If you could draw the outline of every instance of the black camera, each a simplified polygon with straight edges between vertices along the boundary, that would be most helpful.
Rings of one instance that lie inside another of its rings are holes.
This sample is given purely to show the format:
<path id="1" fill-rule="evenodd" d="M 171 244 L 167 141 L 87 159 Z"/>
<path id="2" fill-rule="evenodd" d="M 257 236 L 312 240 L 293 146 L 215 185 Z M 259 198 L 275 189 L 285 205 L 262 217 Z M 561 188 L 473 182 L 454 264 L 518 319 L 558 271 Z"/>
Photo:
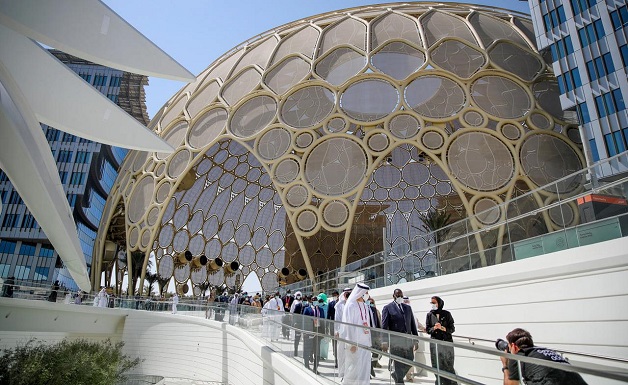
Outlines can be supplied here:
<path id="1" fill-rule="evenodd" d="M 508 342 L 502 339 L 497 339 L 495 343 L 495 346 L 497 350 L 501 351 L 505 351 L 509 353 L 510 353 L 509 346 Z"/>

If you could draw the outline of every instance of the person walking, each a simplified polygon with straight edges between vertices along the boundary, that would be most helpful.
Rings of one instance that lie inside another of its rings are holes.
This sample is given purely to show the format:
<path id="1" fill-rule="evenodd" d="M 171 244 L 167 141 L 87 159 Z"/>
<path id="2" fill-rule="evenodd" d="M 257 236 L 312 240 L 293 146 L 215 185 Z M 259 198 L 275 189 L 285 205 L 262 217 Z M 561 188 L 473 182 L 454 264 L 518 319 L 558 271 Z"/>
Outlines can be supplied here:
<path id="1" fill-rule="evenodd" d="M 329 320 L 335 320 L 335 306 L 339 299 L 339 294 L 337 290 L 332 290 L 332 300 L 328 302 L 326 314 L 326 318 Z M 336 368 L 338 367 L 337 346 L 337 341 L 334 339 L 332 339 L 332 349 L 334 357 L 334 367 Z M 334 336 L 334 326 L 333 322 L 328 322 L 326 331 L 330 336 Z"/>
<path id="2" fill-rule="evenodd" d="M 351 288 L 345 288 L 342 294 L 335 305 L 335 314 L 334 333 L 335 337 L 340 337 L 341 333 L 343 318 L 344 307 L 349 296 L 351 292 Z M 345 348 L 346 344 L 343 342 L 337 341 L 337 361 L 336 368 L 338 368 L 338 377 L 344 377 L 345 365 Z"/>
<path id="3" fill-rule="evenodd" d="M 59 289 L 59 281 L 57 280 L 55 280 L 51 288 L 51 291 L 48 297 L 48 301 L 51 302 L 56 302 Z"/>
<path id="4" fill-rule="evenodd" d="M 176 291 L 172 297 L 172 314 L 177 314 L 177 306 L 179 302 L 179 297 Z"/>
<path id="5" fill-rule="evenodd" d="M 403 293 L 401 289 L 395 289 L 393 293 L 393 301 L 385 306 L 382 312 L 382 329 L 389 330 L 395 332 L 414 335 L 418 335 L 418 332 L 413 312 L 411 307 L 403 303 Z M 395 335 L 390 335 L 390 350 L 391 354 L 407 359 L 412 360 L 413 356 L 414 341 L 410 338 L 402 337 Z M 404 378 L 410 367 L 410 366 L 399 361 L 395 360 L 393 365 L 394 369 L 392 376 L 396 384 L 404 384 Z"/>
<path id="6" fill-rule="evenodd" d="M 282 325 L 281 329 L 283 338 L 285 339 L 289 339 L 290 333 L 289 323 L 290 317 L 290 310 L 291 306 L 294 301 L 294 297 L 292 294 L 290 289 L 288 289 L 285 296 L 282 299 L 283 306 L 285 314 L 282 319 Z"/>
<path id="7" fill-rule="evenodd" d="M 104 286 L 103 286 L 98 294 L 97 298 L 98 302 L 98 307 L 106 308 L 108 304 L 108 295 Z"/>
<path id="8" fill-rule="evenodd" d="M 298 349 L 301 337 L 302 322 L 301 315 L 304 306 L 302 300 L 302 294 L 299 290 L 295 294 L 295 299 L 292 304 L 290 308 L 291 317 L 290 322 L 294 328 L 295 332 L 294 347 L 293 357 L 298 357 Z"/>
<path id="9" fill-rule="evenodd" d="M 373 298 L 369 298 L 368 301 L 372 315 L 373 323 L 373 328 L 382 328 L 381 318 L 382 319 L 380 311 L 376 307 L 375 302 Z M 379 359 L 381 358 L 381 354 L 373 352 L 371 356 L 371 369 L 370 373 L 372 378 L 376 377 L 374 369 L 378 364 Z M 372 346 L 381 349 L 381 346 L 382 332 L 376 333 L 372 336 Z"/>
<path id="10" fill-rule="evenodd" d="M 309 369 L 309 360 L 313 361 L 313 369 L 314 373 L 318 374 L 318 367 L 320 356 L 320 341 L 322 337 L 323 327 L 321 319 L 325 319 L 325 314 L 322 305 L 322 298 L 318 298 L 315 296 L 311 296 L 311 302 L 312 306 L 306 307 L 303 312 L 303 315 L 313 317 L 311 320 L 304 317 L 305 330 L 312 333 L 304 334 L 304 355 L 303 355 L 305 367 Z"/>
<path id="11" fill-rule="evenodd" d="M 342 383 L 344 385 L 358 385 L 369 384 L 369 380 L 371 357 L 371 351 L 357 346 L 357 344 L 364 346 L 371 347 L 371 330 L 368 328 L 373 325 L 372 314 L 367 303 L 369 286 L 359 283 L 354 288 L 349 297 L 343 311 L 343 322 L 353 325 L 343 325 L 341 337 L 346 340 L 350 341 L 345 348 L 345 374 Z"/>
<path id="12" fill-rule="evenodd" d="M 454 320 L 450 312 L 443 309 L 444 305 L 444 300 L 437 296 L 433 296 L 431 299 L 432 310 L 427 314 L 426 321 L 426 332 L 434 339 L 444 341 L 453 342 L 452 333 L 455 331 Z M 432 367 L 437 368 L 448 373 L 455 374 L 454 365 L 454 350 L 453 346 L 445 346 L 441 344 L 437 347 L 435 343 L 430 343 L 430 355 Z M 457 382 L 437 375 L 435 385 L 457 385 Z"/>
<path id="13" fill-rule="evenodd" d="M 262 311 L 263 321 L 263 325 L 262 338 L 266 338 L 272 341 L 279 340 L 281 329 L 281 322 L 284 309 L 279 292 L 277 292 L 274 297 L 264 304 Z"/>

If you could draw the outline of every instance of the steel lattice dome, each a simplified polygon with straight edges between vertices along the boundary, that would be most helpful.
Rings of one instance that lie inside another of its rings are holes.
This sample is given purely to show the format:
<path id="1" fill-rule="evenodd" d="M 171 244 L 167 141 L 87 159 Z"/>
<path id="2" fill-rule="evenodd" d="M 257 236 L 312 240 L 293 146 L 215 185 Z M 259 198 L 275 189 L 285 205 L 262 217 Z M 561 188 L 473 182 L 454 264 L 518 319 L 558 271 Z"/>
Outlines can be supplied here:
<path id="1" fill-rule="evenodd" d="M 542 56 L 536 50 L 531 22 L 524 15 L 479 6 L 429 3 L 403 3 L 350 9 L 311 17 L 266 32 L 223 55 L 168 101 L 149 126 L 176 149 L 173 154 L 130 152 L 107 201 L 97 243 L 100 271 L 115 265 L 104 254 L 105 244 L 113 241 L 130 252 L 154 253 L 160 277 L 173 278 L 180 287 L 193 287 L 196 294 L 203 283 L 232 286 L 254 271 L 267 291 L 278 287 L 278 272 L 305 269 L 310 277 L 384 250 L 397 255 L 430 243 L 419 216 L 433 210 L 448 212 L 458 219 L 485 212 L 467 223 L 460 232 L 480 229 L 508 216 L 533 210 L 555 201 L 558 194 L 572 194 L 582 187 L 581 180 L 570 180 L 522 199 L 505 210 L 499 205 L 582 168 L 583 160 L 578 129 L 561 111 L 556 80 Z M 450 248 L 446 259 L 503 243 L 503 232 L 491 231 L 485 237 Z M 390 272 L 398 274 L 424 274 L 432 254 L 416 254 L 399 262 Z M 547 213 L 538 217 L 547 230 L 578 221 L 577 208 L 567 205 L 568 218 Z M 197 261 L 200 256 L 241 264 L 235 275 Z M 499 252 L 477 261 L 481 264 L 494 263 L 505 257 Z M 523 219 L 518 224 L 523 238 L 529 227 Z M 188 250 L 194 260 L 180 258 Z M 516 226 L 511 225 L 511 237 L 516 237 Z"/>

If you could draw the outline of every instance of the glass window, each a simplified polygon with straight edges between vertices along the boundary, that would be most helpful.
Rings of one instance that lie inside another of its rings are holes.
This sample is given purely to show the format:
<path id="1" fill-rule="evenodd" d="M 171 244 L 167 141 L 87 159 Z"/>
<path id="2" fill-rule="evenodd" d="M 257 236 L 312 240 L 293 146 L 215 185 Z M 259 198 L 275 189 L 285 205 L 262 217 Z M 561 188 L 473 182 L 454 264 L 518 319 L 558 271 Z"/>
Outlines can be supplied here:
<path id="1" fill-rule="evenodd" d="M 0 253 L 9 254 L 14 254 L 16 247 L 17 242 L 11 241 L 2 240 L 1 242 L 0 240 Z"/>
<path id="2" fill-rule="evenodd" d="M 572 43 L 571 38 L 570 36 L 566 36 L 564 40 L 566 48 L 567 54 L 571 54 L 574 52 Z"/>
<path id="3" fill-rule="evenodd" d="M 604 136 L 606 145 L 609 157 L 610 156 L 618 155 L 617 154 L 617 148 L 615 144 L 614 138 L 612 134 L 607 134 L 605 135 Z"/>
<path id="4" fill-rule="evenodd" d="M 590 122 L 590 118 L 587 105 L 586 102 L 582 102 L 584 103 L 581 103 L 576 106 L 577 110 L 580 120 L 581 124 L 585 124 Z"/>
<path id="5" fill-rule="evenodd" d="M 599 161 L 599 155 L 595 139 L 590 139 L 589 142 L 590 147 L 594 163 L 595 162 Z"/>
<path id="6" fill-rule="evenodd" d="M 557 50 L 556 46 L 558 45 L 554 44 L 551 44 L 550 47 L 550 49 L 553 61 L 555 62 L 559 59 Z"/>
<path id="7" fill-rule="evenodd" d="M 586 30 L 584 27 L 580 29 L 579 28 L 578 33 L 581 45 L 583 47 L 587 46 L 589 43 L 586 32 Z"/>
<path id="8" fill-rule="evenodd" d="M 611 91 L 613 98 L 615 102 L 614 104 L 616 108 L 617 111 L 622 111 L 626 109 L 624 99 L 620 89 L 616 89 Z"/>
<path id="9" fill-rule="evenodd" d="M 604 67 L 601 56 L 599 57 L 594 59 L 595 67 L 596 72 L 598 77 L 602 77 L 606 75 L 606 74 L 604 71 Z"/>
<path id="10" fill-rule="evenodd" d="M 30 270 L 30 266 L 18 265 L 15 268 L 14 277 L 18 280 L 25 280 L 29 278 Z"/>
<path id="11" fill-rule="evenodd" d="M 557 8 L 558 20 L 560 24 L 564 23 L 566 20 L 566 18 L 563 6 L 562 5 L 558 7 Z"/>
<path id="12" fill-rule="evenodd" d="M 614 114 L 616 111 L 615 106 L 611 93 L 607 93 L 603 94 L 604 99 L 604 103 L 606 106 L 607 111 L 609 115 L 612 114 Z"/>
<path id="13" fill-rule="evenodd" d="M 36 244 L 29 243 L 23 242 L 20 248 L 20 250 L 19 254 L 21 255 L 34 256 L 35 254 Z"/>
<path id="14" fill-rule="evenodd" d="M 620 47 L 620 50 L 624 67 L 626 67 L 628 64 L 628 45 L 624 45 Z"/>
<path id="15" fill-rule="evenodd" d="M 582 12 L 578 0 L 570 0 L 571 5 L 573 10 L 574 15 L 577 15 L 581 13 Z"/>
<path id="16" fill-rule="evenodd" d="M 618 10 L 611 12 L 610 15 L 612 22 L 613 28 L 616 30 L 620 29 L 622 26 L 621 20 L 619 14 Z"/>
<path id="17" fill-rule="evenodd" d="M 10 264 L 0 264 L 0 277 L 7 278 L 8 276 L 9 270 L 11 266 Z"/>
<path id="18" fill-rule="evenodd" d="M 33 279 L 36 280 L 40 280 L 44 281 L 48 279 L 49 272 L 49 268 L 40 266 L 35 269 L 35 273 Z"/>
<path id="19" fill-rule="evenodd" d="M 562 94 L 566 94 L 564 93 L 566 92 L 563 78 L 563 75 L 558 75 L 557 78 L 559 88 L 559 92 Z"/>
<path id="20" fill-rule="evenodd" d="M 595 42 L 597 39 L 596 40 L 595 30 L 593 26 L 593 24 L 590 24 L 585 27 L 585 28 L 587 35 L 588 42 L 591 43 Z"/>
<path id="21" fill-rule="evenodd" d="M 586 63 L 587 71 L 588 75 L 590 80 L 592 81 L 597 79 L 597 74 L 593 61 L 589 61 Z"/>
<path id="22" fill-rule="evenodd" d="M 571 76 L 572 75 L 575 87 L 577 88 L 582 86 L 582 84 L 578 68 L 574 68 L 571 72 Z"/>
<path id="23" fill-rule="evenodd" d="M 601 118 L 607 116 L 607 113 L 602 96 L 598 96 L 594 98 L 596 106 L 596 107 L 598 114 L 599 117 Z"/>
<path id="24" fill-rule="evenodd" d="M 603 27 L 602 21 L 601 19 L 597 19 L 593 24 L 595 28 L 596 33 L 596 37 L 598 40 L 605 36 L 604 28 Z"/>
<path id="25" fill-rule="evenodd" d="M 613 63 L 612 58 L 610 53 L 607 53 L 602 56 L 605 66 L 607 75 L 608 74 L 615 72 L 615 69 Z"/>
<path id="26" fill-rule="evenodd" d="M 562 41 L 559 41 L 557 45 L 558 47 L 558 54 L 560 58 L 564 58 L 566 54 L 564 45 Z"/>
<path id="27" fill-rule="evenodd" d="M 54 248 L 51 246 L 46 245 L 42 245 L 40 248 L 40 251 L 39 256 L 48 258 L 52 258 L 54 254 Z"/>
<path id="28" fill-rule="evenodd" d="M 614 140 L 615 138 L 615 143 L 617 147 L 618 153 L 624 152 L 626 149 L 622 135 L 621 131 L 615 131 L 617 132 L 613 132 Z"/>
<path id="29" fill-rule="evenodd" d="M 565 73 L 564 77 L 566 85 L 566 90 L 568 91 L 572 91 L 574 88 L 573 80 L 571 76 L 570 72 L 566 72 L 568 73 Z"/>
<path id="30" fill-rule="evenodd" d="M 548 14 L 544 14 L 543 16 L 543 20 L 546 33 L 547 31 L 548 33 L 551 29 L 551 23 L 550 18 Z"/>
<path id="31" fill-rule="evenodd" d="M 628 6 L 623 6 L 619 8 L 620 17 L 623 25 L 624 25 L 628 24 Z"/>

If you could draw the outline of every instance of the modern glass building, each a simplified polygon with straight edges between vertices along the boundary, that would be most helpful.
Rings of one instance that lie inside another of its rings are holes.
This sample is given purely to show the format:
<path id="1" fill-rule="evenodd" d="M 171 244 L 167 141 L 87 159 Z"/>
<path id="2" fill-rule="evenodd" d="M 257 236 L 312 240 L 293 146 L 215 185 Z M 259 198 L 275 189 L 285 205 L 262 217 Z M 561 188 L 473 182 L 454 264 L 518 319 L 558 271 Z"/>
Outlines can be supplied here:
<path id="1" fill-rule="evenodd" d="M 628 94 L 628 84 L 626 68 L 628 64 L 628 9 L 625 1 L 583 0 L 560 1 L 556 0 L 531 0 L 530 4 L 536 39 L 540 49 L 547 49 L 560 89 L 560 101 L 563 109 L 577 115 L 581 125 L 586 149 L 585 154 L 589 164 L 608 158 L 623 152 L 628 148 L 628 115 L 625 98 Z M 600 178 L 616 178 L 628 172 L 628 165 L 617 162 L 599 168 Z"/>
<path id="2" fill-rule="evenodd" d="M 118 168 L 129 150 L 110 146 L 84 139 L 42 124 L 43 130 L 57 164 L 61 181 L 74 215 L 80 241 L 89 272 L 91 266 L 94 243 L 105 202 L 117 176 Z M 14 276 L 18 282 L 22 280 L 32 280 L 47 284 L 57 279 L 68 289 L 77 289 L 76 285 L 44 233 L 28 210 L 4 173 L 0 173 L 0 192 L 3 204 L 3 209 L 0 218 L 0 277 Z M 144 87 L 148 82 L 148 77 L 101 66 L 56 50 L 50 50 L 52 54 L 86 81 L 143 124 L 147 124 L 149 119 L 146 111 Z"/>
<path id="3" fill-rule="evenodd" d="M 158 274 L 164 279 L 174 279 L 177 289 L 199 293 L 203 284 L 237 286 L 239 276 L 257 275 L 264 290 L 275 290 L 279 284 L 316 275 L 383 251 L 392 258 L 416 250 L 428 250 L 394 266 L 399 279 L 407 274 L 430 275 L 434 268 L 434 252 L 425 247 L 434 241 L 426 228 L 425 215 L 445 214 L 456 220 L 479 214 L 450 232 L 450 236 L 480 230 L 504 218 L 537 211 L 561 197 L 582 192 L 584 182 L 578 176 L 509 204 L 511 200 L 581 169 L 584 163 L 578 125 L 560 106 L 558 84 L 546 60 L 537 51 L 532 24 L 526 15 L 500 9 L 460 4 L 415 3 L 362 7 L 314 16 L 270 30 L 224 54 L 164 105 L 149 126 L 177 150 L 172 154 L 131 151 L 107 201 L 98 237 L 94 265 L 121 278 L 126 266 L 116 262 L 110 245 L 141 256 L 144 263 L 154 254 Z M 480 251 L 471 263 L 484 266 L 511 260 L 502 229 L 494 229 L 456 243 L 445 253 L 454 272 L 456 255 Z M 510 225 L 510 242 L 571 225 L 579 221 L 575 205 L 568 204 L 565 215 L 533 214 Z M 101 283 L 99 270 L 93 270 L 94 286 Z"/>

